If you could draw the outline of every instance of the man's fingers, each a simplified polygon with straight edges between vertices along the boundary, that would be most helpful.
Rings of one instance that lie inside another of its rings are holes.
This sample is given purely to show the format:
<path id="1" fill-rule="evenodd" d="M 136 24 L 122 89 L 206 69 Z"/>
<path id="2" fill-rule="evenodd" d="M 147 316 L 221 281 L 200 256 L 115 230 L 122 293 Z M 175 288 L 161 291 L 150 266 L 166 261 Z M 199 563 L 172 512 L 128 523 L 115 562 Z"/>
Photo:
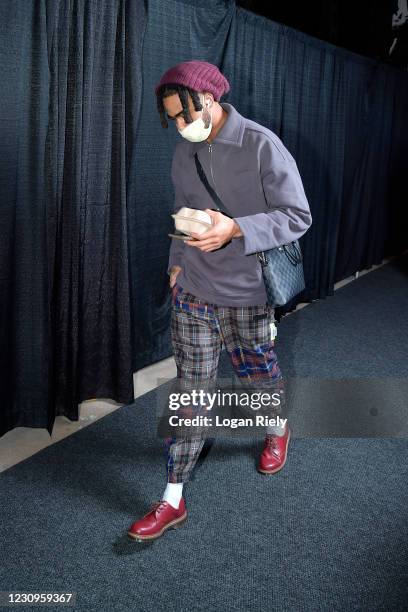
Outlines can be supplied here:
<path id="1" fill-rule="evenodd" d="M 197 240 L 189 240 L 185 242 L 188 244 L 193 244 L 197 246 L 207 245 L 208 244 L 212 243 L 219 242 L 220 238 L 219 236 L 210 236 Z"/>
<path id="2" fill-rule="evenodd" d="M 212 238 L 217 235 L 217 230 L 213 229 L 212 230 L 208 230 L 202 234 L 198 234 L 194 232 L 190 232 L 190 235 L 197 240 L 201 241 L 204 240 Z"/>
<path id="3" fill-rule="evenodd" d="M 205 244 L 199 244 L 201 245 L 195 244 L 191 244 L 193 245 L 190 245 L 203 251 L 214 250 L 219 249 L 221 245 L 220 244 L 211 242 L 213 243 Z"/>
<path id="4" fill-rule="evenodd" d="M 212 246 L 216 246 L 220 242 L 219 238 L 215 239 L 216 238 L 209 238 L 209 239 L 197 241 L 186 241 L 189 245 L 195 246 L 199 248 L 201 247 Z"/>
<path id="5" fill-rule="evenodd" d="M 170 280 L 170 286 L 172 289 L 176 281 L 177 273 L 176 275 L 172 274 L 174 275 L 171 275 Z"/>

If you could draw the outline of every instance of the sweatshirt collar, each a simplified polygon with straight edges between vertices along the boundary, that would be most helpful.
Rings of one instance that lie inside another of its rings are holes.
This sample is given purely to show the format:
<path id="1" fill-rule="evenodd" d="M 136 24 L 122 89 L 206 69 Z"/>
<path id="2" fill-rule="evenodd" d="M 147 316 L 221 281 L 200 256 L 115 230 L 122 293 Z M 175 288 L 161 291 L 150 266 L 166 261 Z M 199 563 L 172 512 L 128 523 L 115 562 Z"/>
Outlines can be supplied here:
<path id="1" fill-rule="evenodd" d="M 221 107 L 229 114 L 225 122 L 211 143 L 221 143 L 242 147 L 243 136 L 245 128 L 244 118 L 235 108 L 232 104 L 224 102 L 220 102 Z M 190 155 L 192 156 L 202 148 L 210 144 L 206 140 L 196 143 L 190 143 Z"/>

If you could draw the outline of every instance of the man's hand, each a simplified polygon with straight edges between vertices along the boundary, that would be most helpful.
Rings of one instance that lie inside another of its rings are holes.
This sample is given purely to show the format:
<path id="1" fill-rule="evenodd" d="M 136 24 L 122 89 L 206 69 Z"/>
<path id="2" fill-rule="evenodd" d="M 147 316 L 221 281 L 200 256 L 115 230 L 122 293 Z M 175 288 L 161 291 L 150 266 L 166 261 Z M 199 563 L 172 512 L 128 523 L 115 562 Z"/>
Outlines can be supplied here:
<path id="1" fill-rule="evenodd" d="M 195 247 L 205 252 L 207 252 L 216 250 L 233 238 L 244 236 L 243 235 L 238 224 L 232 219 L 220 212 L 209 209 L 205 209 L 212 219 L 213 228 L 200 235 L 190 231 L 190 235 L 196 240 L 185 241 L 187 245 Z"/>
<path id="2" fill-rule="evenodd" d="M 174 288 L 173 287 L 176 281 L 177 276 L 181 270 L 182 269 L 180 266 L 174 265 L 176 266 L 172 266 L 170 270 L 170 288 Z"/>

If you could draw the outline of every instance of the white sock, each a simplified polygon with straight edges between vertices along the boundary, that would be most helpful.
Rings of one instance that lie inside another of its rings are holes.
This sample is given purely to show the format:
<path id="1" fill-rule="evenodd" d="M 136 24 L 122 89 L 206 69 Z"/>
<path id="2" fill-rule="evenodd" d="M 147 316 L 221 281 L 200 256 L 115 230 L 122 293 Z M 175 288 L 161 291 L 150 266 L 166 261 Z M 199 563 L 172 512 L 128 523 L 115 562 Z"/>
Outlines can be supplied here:
<path id="1" fill-rule="evenodd" d="M 282 436 L 285 434 L 285 427 L 281 425 L 277 426 L 278 425 L 273 426 L 269 425 L 267 428 L 266 433 L 269 434 L 275 435 Z"/>
<path id="2" fill-rule="evenodd" d="M 178 509 L 181 498 L 182 497 L 183 483 L 167 483 L 167 485 L 162 499 L 167 502 L 176 509 Z"/>

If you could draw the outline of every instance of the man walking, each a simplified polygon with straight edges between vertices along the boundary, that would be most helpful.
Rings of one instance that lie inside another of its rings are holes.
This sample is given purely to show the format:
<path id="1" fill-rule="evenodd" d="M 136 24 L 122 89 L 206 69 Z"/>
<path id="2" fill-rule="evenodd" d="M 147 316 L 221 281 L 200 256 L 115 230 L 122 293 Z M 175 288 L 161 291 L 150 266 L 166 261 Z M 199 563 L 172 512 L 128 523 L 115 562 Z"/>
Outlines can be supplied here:
<path id="1" fill-rule="evenodd" d="M 183 140 L 175 146 L 171 174 L 175 192 L 175 211 L 184 206 L 204 210 L 211 216 L 213 227 L 201 235 L 192 234 L 193 240 L 172 239 L 168 267 L 172 292 L 172 310 L 171 331 L 178 380 L 191 388 L 201 387 L 216 379 L 220 351 L 224 345 L 238 379 L 253 385 L 269 384 L 283 393 L 283 379 L 274 349 L 276 331 L 273 308 L 268 304 L 257 252 L 286 244 L 301 237 L 311 225 L 312 218 L 296 163 L 277 135 L 267 128 L 241 115 L 232 104 L 219 102 L 221 96 L 231 90 L 228 81 L 215 65 L 202 61 L 194 60 L 181 63 L 166 71 L 155 89 L 162 127 L 167 128 L 169 120 L 174 122 Z M 131 525 L 127 535 L 137 540 L 151 540 L 160 537 L 168 528 L 180 526 L 188 516 L 182 488 L 188 480 L 204 445 L 204 437 L 170 437 L 165 440 L 167 460 L 167 485 L 163 494 L 146 515 Z M 257 470 L 265 474 L 274 474 L 285 465 L 290 437 L 289 425 L 268 427 Z M 209 183 L 234 217 L 212 209 L 214 203 L 196 172 L 195 153 L 199 159 Z"/>

